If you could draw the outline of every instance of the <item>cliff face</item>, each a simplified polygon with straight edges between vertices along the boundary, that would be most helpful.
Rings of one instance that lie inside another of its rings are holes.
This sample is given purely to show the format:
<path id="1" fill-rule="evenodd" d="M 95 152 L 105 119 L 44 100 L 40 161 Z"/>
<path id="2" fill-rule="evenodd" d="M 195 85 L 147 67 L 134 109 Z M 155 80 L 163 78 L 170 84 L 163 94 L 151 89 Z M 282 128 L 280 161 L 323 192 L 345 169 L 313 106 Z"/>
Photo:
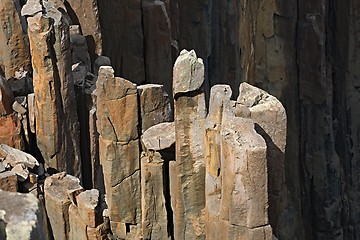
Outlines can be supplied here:
<path id="1" fill-rule="evenodd" d="M 242 236 L 255 239 L 263 231 L 262 240 L 273 235 L 279 239 L 360 239 L 360 75 L 360 0 L 287 0 L 134 0 L 122 1 L 110 0 L 4 1 L 0 5 L 0 69 L 1 91 L 0 142 L 33 153 L 48 170 L 63 171 L 81 178 L 84 188 L 98 188 L 100 196 L 106 193 L 109 210 L 108 223 L 114 235 L 130 238 L 140 235 L 181 238 L 215 239 Z M 149 127 L 174 119 L 175 150 L 172 145 L 154 150 L 141 143 L 143 134 Z M 252 218 L 239 202 L 231 202 L 244 189 L 249 190 L 241 196 L 262 200 L 260 205 L 248 205 L 263 214 Z M 150 226 L 157 215 L 169 222 L 167 226 L 155 225 L 153 234 Z M 235 165 L 243 158 L 247 166 L 253 164 L 260 172 L 253 172 L 242 165 Z M 266 187 L 247 182 L 255 174 Z M 146 198 L 152 191 L 162 195 L 154 202 Z M 265 91 L 255 90 L 241 83 L 248 83 Z M 227 168 L 223 164 L 234 164 L 237 170 Z M 13 106 L 14 102 L 23 106 L 24 111 Z M 217 229 L 226 229 L 224 235 L 218 234 Z M 197 52 L 184 52 L 178 57 L 183 48 Z M 214 196 L 227 202 L 224 206 Z M 148 210 L 158 206 L 160 212 Z M 150 176 L 161 172 L 165 175 Z M 73 207 L 72 212 L 81 211 Z"/>

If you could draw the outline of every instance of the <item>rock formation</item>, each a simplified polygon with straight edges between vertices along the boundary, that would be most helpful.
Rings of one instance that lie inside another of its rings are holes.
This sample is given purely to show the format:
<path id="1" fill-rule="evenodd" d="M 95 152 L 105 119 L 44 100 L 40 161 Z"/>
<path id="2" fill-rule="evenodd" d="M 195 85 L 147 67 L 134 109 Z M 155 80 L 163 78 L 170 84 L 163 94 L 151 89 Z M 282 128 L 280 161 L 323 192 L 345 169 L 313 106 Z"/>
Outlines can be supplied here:
<path id="1" fill-rule="evenodd" d="M 34 239 L 32 232 L 42 231 L 35 239 L 311 239 L 360 239 L 359 122 L 359 28 L 360 24 L 359 1 L 321 0 L 260 1 L 230 0 L 131 0 L 127 1 L 63 0 L 2 0 L 0 5 L 0 188 L 4 201 L 0 201 L 0 238 Z M 28 209 L 31 223 L 21 214 Z M 11 198 L 22 208 L 13 210 Z M 12 237 L 14 226 L 21 230 Z"/>

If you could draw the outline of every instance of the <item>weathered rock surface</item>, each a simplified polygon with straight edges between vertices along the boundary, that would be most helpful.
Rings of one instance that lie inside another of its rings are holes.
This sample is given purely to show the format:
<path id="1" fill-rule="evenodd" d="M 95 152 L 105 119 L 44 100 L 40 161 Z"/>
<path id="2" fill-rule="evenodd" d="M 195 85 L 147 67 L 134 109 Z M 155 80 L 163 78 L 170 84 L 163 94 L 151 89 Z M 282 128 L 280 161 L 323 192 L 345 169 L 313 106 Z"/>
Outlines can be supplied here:
<path id="1" fill-rule="evenodd" d="M 142 5 L 142 13 L 144 37 L 145 46 L 144 47 L 145 52 L 144 56 L 145 64 L 146 81 L 150 83 L 155 83 L 162 84 L 167 93 L 171 94 L 172 84 L 172 66 L 173 64 L 171 52 L 171 41 L 170 20 L 167 7 L 168 1 L 152 0 L 141 1 Z"/>
<path id="2" fill-rule="evenodd" d="M 44 12 L 40 12 L 34 7 L 33 2 L 30 1 L 24 6 L 23 15 L 28 16 L 28 29 L 32 59 L 34 89 L 36 110 L 36 132 L 37 144 L 45 161 L 47 168 L 52 168 L 61 171 L 66 171 L 70 174 L 81 177 L 81 170 L 79 142 L 79 124 L 77 118 L 74 88 L 74 82 L 71 70 L 70 37 L 69 34 L 69 22 L 68 17 L 64 10 L 64 6 L 61 3 L 50 1 L 43 4 Z"/>
<path id="3" fill-rule="evenodd" d="M 23 20 L 20 14 L 20 0 L 5 0 L 0 2 L 0 68 L 2 73 L 7 79 L 16 78 L 24 72 L 30 70 L 30 64 L 29 43 L 28 39 L 26 35 L 26 26 L 22 26 L 21 22 L 24 21 Z"/>
<path id="4" fill-rule="evenodd" d="M 18 178 L 14 172 L 9 171 L 5 171 L 0 173 L 0 189 L 4 191 L 15 192 L 19 191 L 18 190 Z"/>
<path id="5" fill-rule="evenodd" d="M 102 55 L 102 41 L 98 11 L 97 0 L 80 0 L 82 1 L 74 0 L 68 0 L 64 2 L 66 9 L 71 19 L 73 24 L 77 24 L 80 25 L 81 33 L 86 39 L 86 43 L 92 60 L 95 61 L 96 57 Z"/>
<path id="6" fill-rule="evenodd" d="M 118 228 L 127 224 L 141 224 L 140 163 L 138 124 L 138 113 L 137 90 L 135 85 L 125 79 L 114 77 L 114 72 L 112 68 L 103 66 L 99 71 L 99 76 L 96 87 L 97 97 L 97 128 L 100 134 L 99 143 L 100 160 L 104 175 L 106 196 L 109 209 L 109 214 L 112 225 L 113 232 L 121 232 Z"/>
<path id="7" fill-rule="evenodd" d="M 152 150 L 157 151 L 166 149 L 171 147 L 175 142 L 175 126 L 174 122 L 164 122 L 166 123 L 161 123 L 151 127 L 144 132 L 141 138 L 141 140 L 146 150 Z"/>
<path id="8" fill-rule="evenodd" d="M 0 76 L 0 115 L 3 116 L 11 114 L 13 111 L 12 109 L 12 105 L 14 101 L 14 96 L 12 91 L 8 83 L 4 77 Z"/>
<path id="9" fill-rule="evenodd" d="M 0 117 L 0 143 L 2 143 L 15 148 L 20 149 L 24 149 L 24 143 L 21 134 L 21 123 L 17 116 L 15 114 L 11 114 L 6 116 Z"/>
<path id="10" fill-rule="evenodd" d="M 12 193 L 0 190 L 0 238 L 2 239 L 17 240 L 15 239 L 34 240 L 41 240 L 45 239 L 42 218 L 42 214 L 39 201 L 34 195 L 30 194 Z"/>
<path id="11" fill-rule="evenodd" d="M 0 144 L 0 157 L 4 158 L 3 163 L 10 164 L 13 168 L 14 167 L 18 164 L 22 164 L 27 167 L 31 169 L 32 169 L 36 166 L 39 166 L 39 162 L 31 155 L 20 150 L 11 147 L 5 144 Z"/>
<path id="12" fill-rule="evenodd" d="M 65 173 L 58 173 L 46 178 L 44 185 L 44 190 L 45 204 L 47 213 L 51 227 L 53 235 L 55 240 L 69 239 L 69 233 L 70 229 L 69 220 L 69 208 L 72 203 L 76 197 L 75 195 L 80 192 L 83 191 L 80 185 L 80 180 L 74 176 L 68 175 Z"/>
<path id="13" fill-rule="evenodd" d="M 101 31 L 103 43 L 103 54 L 109 57 L 114 68 L 116 76 L 120 76 L 130 80 L 135 83 L 141 83 L 145 81 L 144 48 L 144 37 L 142 23 L 141 1 L 137 0 L 123 1 L 111 0 L 109 1 L 98 1 Z"/>
<path id="14" fill-rule="evenodd" d="M 168 239 L 170 235 L 168 232 L 168 223 L 166 206 L 164 192 L 165 194 L 164 183 L 164 161 L 159 153 L 149 153 L 143 155 L 141 159 L 141 185 L 142 199 L 141 203 L 142 211 L 142 225 L 143 239 Z"/>
<path id="15" fill-rule="evenodd" d="M 170 100 L 168 94 L 164 91 L 164 87 L 162 85 L 152 84 L 142 85 L 137 87 L 139 96 L 139 101 L 141 124 L 141 128 L 142 134 L 149 128 L 157 124 L 164 122 L 168 122 L 172 120 L 172 114 Z"/>
<path id="16" fill-rule="evenodd" d="M 173 80 L 174 108 L 175 135 L 176 141 L 175 149 L 176 165 L 176 172 L 174 177 L 176 181 L 173 191 L 179 192 L 175 195 L 175 206 L 173 206 L 174 216 L 174 235 L 176 239 L 205 239 L 204 224 L 205 192 L 205 172 L 204 139 L 204 124 L 206 113 L 205 96 L 202 90 L 204 79 L 204 66 L 201 59 L 197 58 L 195 52 L 183 50 L 174 65 Z"/>

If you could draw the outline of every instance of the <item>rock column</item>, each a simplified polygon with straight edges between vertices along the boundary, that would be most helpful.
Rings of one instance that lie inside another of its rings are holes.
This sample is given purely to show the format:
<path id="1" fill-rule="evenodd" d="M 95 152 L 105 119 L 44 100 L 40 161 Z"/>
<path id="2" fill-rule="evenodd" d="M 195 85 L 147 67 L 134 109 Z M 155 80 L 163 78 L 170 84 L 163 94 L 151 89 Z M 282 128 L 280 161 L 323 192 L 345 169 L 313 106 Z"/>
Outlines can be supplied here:
<path id="1" fill-rule="evenodd" d="M 118 237 L 125 238 L 128 233 L 125 229 L 130 229 L 130 225 L 141 224 L 140 173 L 139 146 L 138 123 L 138 102 L 136 86 L 129 81 L 122 78 L 114 77 L 114 72 L 112 68 L 104 66 L 99 69 L 99 76 L 96 87 L 97 95 L 97 128 L 100 134 L 99 139 L 100 162 L 103 170 L 105 183 L 105 188 L 111 223 L 113 233 Z"/>
<path id="2" fill-rule="evenodd" d="M 69 23 L 65 11 L 61 11 L 61 5 L 58 9 L 50 5 L 54 2 L 48 2 L 46 6 L 42 6 L 39 2 L 28 1 L 22 10 L 22 14 L 28 16 L 28 32 L 30 40 L 30 46 L 32 58 L 34 91 L 35 95 L 36 115 L 36 132 L 37 144 L 42 154 L 48 169 L 55 169 L 61 171 L 65 171 L 80 178 L 81 174 L 80 152 L 79 145 L 79 124 L 77 118 L 74 87 L 74 83 L 71 68 L 70 40 L 69 31 Z"/>
<path id="3" fill-rule="evenodd" d="M 174 113 L 174 117 L 176 138 L 176 161 L 175 176 L 171 176 L 175 181 L 172 193 L 175 199 L 174 213 L 175 221 L 174 223 L 175 239 L 205 239 L 204 228 L 205 188 L 204 137 L 204 122 L 206 114 L 205 97 L 202 89 L 204 82 L 204 66 L 202 60 L 197 58 L 195 52 L 183 50 L 175 63 L 173 75 Z"/>

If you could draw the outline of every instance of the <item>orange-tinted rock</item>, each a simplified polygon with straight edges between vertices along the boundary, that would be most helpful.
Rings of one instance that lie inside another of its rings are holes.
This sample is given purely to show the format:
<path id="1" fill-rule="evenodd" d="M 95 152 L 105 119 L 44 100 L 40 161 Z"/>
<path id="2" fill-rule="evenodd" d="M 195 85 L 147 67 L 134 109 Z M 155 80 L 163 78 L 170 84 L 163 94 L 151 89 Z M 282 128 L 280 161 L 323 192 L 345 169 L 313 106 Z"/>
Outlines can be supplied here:
<path id="1" fill-rule="evenodd" d="M 1 173 L 0 174 L 0 189 L 4 191 L 15 192 L 19 191 L 18 190 L 18 178 L 14 172 L 6 171 Z"/>
<path id="2" fill-rule="evenodd" d="M 24 148 L 24 144 L 21 135 L 21 124 L 16 115 L 12 114 L 7 116 L 0 117 L 0 143 L 2 143 L 18 149 L 22 149 Z"/>
<path id="3" fill-rule="evenodd" d="M 18 78 L 17 76 L 22 74 L 22 72 L 30 70 L 30 65 L 29 42 L 26 35 L 26 27 L 22 25 L 21 21 L 24 21 L 20 15 L 20 0 L 4 0 L 0 2 L 0 66 L 1 72 L 4 72 L 7 79 Z"/>
<path id="4" fill-rule="evenodd" d="M 28 29 L 32 59 L 34 91 L 35 96 L 36 116 L 36 133 L 37 143 L 45 162 L 46 167 L 56 169 L 80 177 L 81 175 L 80 151 L 79 146 L 79 125 L 77 117 L 74 86 L 71 68 L 70 40 L 69 33 L 69 23 L 65 11 L 60 11 L 50 5 L 59 4 L 50 0 L 44 8 L 44 13 L 29 12 L 23 11 L 28 16 Z M 30 1 L 24 6 L 28 6 L 34 4 Z M 63 9 L 60 3 L 59 10 Z"/>

